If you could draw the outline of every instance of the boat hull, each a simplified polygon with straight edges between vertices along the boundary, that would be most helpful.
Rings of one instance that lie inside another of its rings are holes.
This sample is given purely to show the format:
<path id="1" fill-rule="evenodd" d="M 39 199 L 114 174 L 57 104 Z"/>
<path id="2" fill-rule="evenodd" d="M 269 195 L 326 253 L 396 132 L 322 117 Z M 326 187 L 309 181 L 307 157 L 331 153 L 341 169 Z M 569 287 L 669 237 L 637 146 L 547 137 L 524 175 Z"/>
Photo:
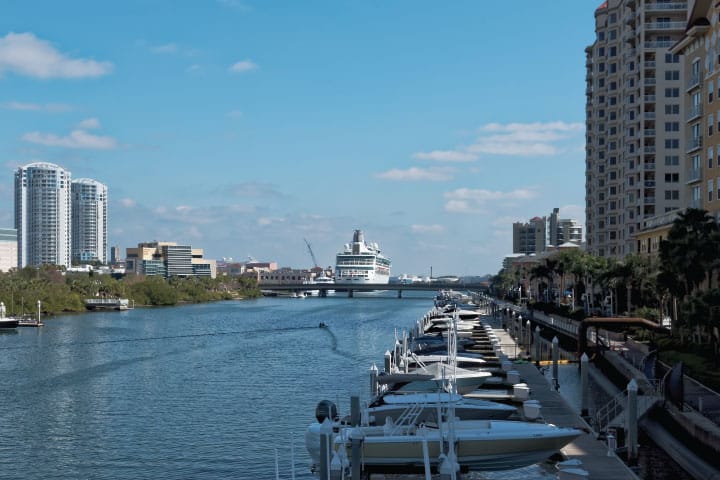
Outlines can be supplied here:
<path id="1" fill-rule="evenodd" d="M 581 434 L 579 430 L 568 428 L 561 428 L 546 424 L 494 420 L 484 421 L 454 421 L 457 460 L 462 470 L 477 471 L 490 471 L 515 469 L 541 462 L 563 447 Z M 425 462 L 424 445 L 427 444 L 428 460 L 433 469 L 438 467 L 444 439 L 447 435 L 447 430 L 442 436 L 438 429 L 425 427 L 411 427 L 389 434 L 390 428 L 385 427 L 359 427 L 353 432 L 351 428 L 342 429 L 334 438 L 334 448 L 347 448 L 348 459 L 351 455 L 349 437 L 354 436 L 362 437 L 361 456 L 364 466 L 371 467 L 375 471 L 384 467 L 394 471 L 397 467 L 422 468 Z M 320 425 L 315 423 L 306 430 L 306 446 L 314 462 L 319 461 Z"/>

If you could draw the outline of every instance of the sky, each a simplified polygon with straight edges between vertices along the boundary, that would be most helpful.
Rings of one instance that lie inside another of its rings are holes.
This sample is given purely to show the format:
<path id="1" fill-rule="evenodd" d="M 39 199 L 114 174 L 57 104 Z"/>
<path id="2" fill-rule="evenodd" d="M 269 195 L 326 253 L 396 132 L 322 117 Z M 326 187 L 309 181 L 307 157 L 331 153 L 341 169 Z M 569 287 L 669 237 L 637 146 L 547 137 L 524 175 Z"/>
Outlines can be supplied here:
<path id="1" fill-rule="evenodd" d="M 53 162 L 71 171 L 73 179 L 92 178 L 109 186 L 108 242 L 124 249 L 146 241 L 173 241 L 205 249 L 206 258 L 275 261 L 280 266 L 307 268 L 314 266 L 304 240 L 308 241 L 321 267 L 334 265 L 334 256 L 359 228 L 392 260 L 392 275 L 479 275 L 498 272 L 505 255 L 512 253 L 512 223 L 550 214 L 556 206 L 562 218 L 573 218 L 584 224 L 585 47 L 594 41 L 594 10 L 601 2 L 581 0 L 525 1 L 456 0 L 449 2 L 418 0 L 125 0 L 121 2 L 5 0 L 0 18 L 0 227 L 13 227 L 13 173 L 19 166 L 38 161 Z"/>

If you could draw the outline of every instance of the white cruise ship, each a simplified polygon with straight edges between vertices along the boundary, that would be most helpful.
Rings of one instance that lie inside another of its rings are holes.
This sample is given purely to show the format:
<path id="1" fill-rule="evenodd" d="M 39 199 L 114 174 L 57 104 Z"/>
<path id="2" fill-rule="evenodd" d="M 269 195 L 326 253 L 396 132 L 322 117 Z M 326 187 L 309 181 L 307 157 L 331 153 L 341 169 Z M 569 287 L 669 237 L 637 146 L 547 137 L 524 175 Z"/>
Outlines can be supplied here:
<path id="1" fill-rule="evenodd" d="M 336 255 L 335 283 L 356 283 L 387 284 L 389 280 L 391 263 L 390 259 L 382 255 L 377 243 L 366 243 L 362 230 L 354 230 L 352 243 L 345 244 L 343 251 Z"/>

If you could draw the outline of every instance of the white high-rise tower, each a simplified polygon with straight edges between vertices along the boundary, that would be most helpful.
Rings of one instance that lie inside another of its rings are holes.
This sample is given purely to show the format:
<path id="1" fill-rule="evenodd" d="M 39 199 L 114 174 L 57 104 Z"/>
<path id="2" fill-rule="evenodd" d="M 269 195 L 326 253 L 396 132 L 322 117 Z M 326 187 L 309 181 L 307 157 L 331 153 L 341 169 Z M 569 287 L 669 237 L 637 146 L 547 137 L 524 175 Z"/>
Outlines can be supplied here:
<path id="1" fill-rule="evenodd" d="M 107 186 L 95 180 L 84 178 L 72 181 L 71 193 L 72 197 L 72 260 L 74 264 L 96 261 L 107 263 Z"/>
<path id="2" fill-rule="evenodd" d="M 15 173 L 15 224 L 18 240 L 18 267 L 50 264 L 71 267 L 71 173 L 63 168 L 51 163 L 37 162 L 18 168 Z"/>

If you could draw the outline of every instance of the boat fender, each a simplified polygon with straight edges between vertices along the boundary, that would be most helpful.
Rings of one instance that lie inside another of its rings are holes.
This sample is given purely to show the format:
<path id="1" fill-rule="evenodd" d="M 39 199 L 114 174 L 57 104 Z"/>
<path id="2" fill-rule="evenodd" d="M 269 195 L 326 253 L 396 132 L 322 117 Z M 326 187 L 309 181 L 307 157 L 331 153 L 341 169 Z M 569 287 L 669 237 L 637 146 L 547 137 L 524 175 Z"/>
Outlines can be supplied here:
<path id="1" fill-rule="evenodd" d="M 322 424 L 325 419 L 328 418 L 333 421 L 338 420 L 338 413 L 336 405 L 332 401 L 328 400 L 321 400 L 316 407 L 315 416 L 318 422 Z"/>

